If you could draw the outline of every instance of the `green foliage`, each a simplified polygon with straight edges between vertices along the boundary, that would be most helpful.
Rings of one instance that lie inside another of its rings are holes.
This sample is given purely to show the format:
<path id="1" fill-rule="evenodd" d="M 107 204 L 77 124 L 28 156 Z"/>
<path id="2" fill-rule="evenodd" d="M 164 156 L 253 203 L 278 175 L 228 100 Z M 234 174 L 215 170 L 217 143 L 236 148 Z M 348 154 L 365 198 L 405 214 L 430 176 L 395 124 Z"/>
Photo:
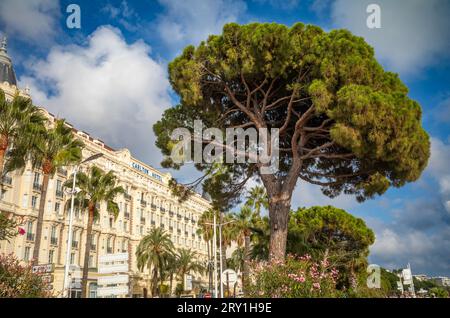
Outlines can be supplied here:
<path id="1" fill-rule="evenodd" d="M 170 238 L 170 235 L 160 228 L 153 228 L 148 235 L 147 235 L 140 241 L 136 250 L 137 264 L 138 269 L 142 271 L 146 268 L 152 272 L 151 286 L 152 296 L 156 296 L 158 293 L 158 282 L 162 271 L 167 267 L 167 263 L 171 258 L 174 252 L 174 245 Z"/>
<path id="2" fill-rule="evenodd" d="M 91 206 L 94 213 L 94 219 L 99 218 L 99 203 L 106 203 L 107 211 L 117 219 L 119 212 L 119 207 L 115 200 L 119 194 L 122 194 L 126 191 L 120 186 L 118 186 L 118 179 L 112 170 L 105 173 L 102 169 L 96 166 L 92 166 L 89 171 L 89 175 L 83 171 L 77 172 L 76 187 L 80 189 L 75 198 L 75 205 L 81 210 L 86 210 Z M 73 184 L 73 176 L 64 183 L 64 187 L 71 189 Z M 66 204 L 66 209 L 68 209 L 70 201 L 69 199 Z"/>
<path id="3" fill-rule="evenodd" d="M 8 240 L 16 236 L 21 233 L 20 232 L 19 226 L 23 223 L 15 218 L 10 217 L 6 214 L 8 213 L 2 212 L 0 210 L 0 241 L 5 240 L 10 241 Z"/>
<path id="4" fill-rule="evenodd" d="M 27 147 L 37 133 L 45 130 L 44 124 L 46 120 L 39 108 L 33 105 L 31 99 L 16 95 L 11 102 L 7 101 L 5 95 L 4 91 L 0 89 L 0 150 L 1 154 L 0 163 L 0 175 L 3 175 L 3 169 L 5 165 L 6 172 L 24 167 L 26 161 L 26 157 L 30 152 L 30 147 Z"/>
<path id="5" fill-rule="evenodd" d="M 11 254 L 7 255 L 0 254 L 0 298 L 39 298 L 50 297 L 51 295 L 48 290 L 47 285 L 42 279 L 40 275 L 32 273 L 31 265 L 22 265 L 20 261 L 16 257 Z"/>
<path id="6" fill-rule="evenodd" d="M 175 127 L 186 127 L 192 132 L 194 119 L 201 119 L 205 127 L 217 127 L 221 129 L 243 125 L 257 127 L 280 128 L 280 146 L 284 149 L 280 158 L 280 171 L 274 175 L 277 182 L 291 176 L 319 185 L 327 196 L 334 197 L 341 193 L 354 194 L 360 201 L 383 193 L 391 186 L 399 187 L 418 178 L 427 164 L 430 151 L 429 137 L 421 126 L 421 110 L 419 104 L 408 97 L 408 90 L 395 73 L 385 72 L 375 58 L 373 49 L 360 37 L 355 36 L 346 30 L 323 31 L 320 27 L 298 23 L 290 27 L 274 23 L 254 23 L 243 25 L 232 23 L 224 26 L 222 34 L 211 36 L 197 47 L 189 46 L 169 64 L 170 83 L 181 99 L 181 104 L 166 111 L 160 121 L 154 125 L 158 148 L 168 157 L 174 144 L 169 135 Z M 247 163 L 223 164 L 229 167 L 222 179 L 229 182 L 225 190 L 219 191 L 219 183 L 210 182 L 209 189 L 214 200 L 230 192 L 230 198 L 239 196 L 240 191 L 233 186 L 257 174 L 260 167 Z M 180 168 L 167 157 L 164 162 L 166 167 Z M 203 171 L 208 168 L 208 163 L 195 165 Z M 293 162 L 300 163 L 300 169 L 292 169 Z"/>
<path id="7" fill-rule="evenodd" d="M 449 296 L 449 291 L 444 288 L 440 287 L 434 287 L 430 289 L 429 292 L 432 297 L 441 298 L 448 298 Z"/>
<path id="8" fill-rule="evenodd" d="M 189 249 L 180 248 L 176 252 L 176 262 L 178 277 L 181 282 L 184 292 L 185 288 L 184 283 L 184 279 L 185 275 L 194 272 L 199 273 L 203 273 L 205 268 L 197 259 L 198 258 L 197 253 Z"/>

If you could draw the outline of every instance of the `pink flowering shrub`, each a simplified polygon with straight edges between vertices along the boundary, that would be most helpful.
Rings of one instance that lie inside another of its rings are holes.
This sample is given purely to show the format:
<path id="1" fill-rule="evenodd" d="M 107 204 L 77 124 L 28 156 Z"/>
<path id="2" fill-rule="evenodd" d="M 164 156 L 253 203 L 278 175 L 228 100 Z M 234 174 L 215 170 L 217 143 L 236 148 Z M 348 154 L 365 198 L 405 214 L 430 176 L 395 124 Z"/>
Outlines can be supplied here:
<path id="1" fill-rule="evenodd" d="M 315 262 L 308 254 L 301 257 L 295 257 L 289 254 L 286 259 L 285 263 L 279 262 L 272 263 L 264 262 L 252 262 L 250 266 L 251 270 L 251 274 L 250 281 L 246 289 L 249 297 L 276 298 L 302 298 L 325 297 L 339 297 L 343 294 L 336 289 L 336 284 L 339 274 L 338 270 L 330 265 L 326 258 L 320 262 Z"/>
<path id="2" fill-rule="evenodd" d="M 0 298 L 35 298 L 50 297 L 50 293 L 47 288 L 47 284 L 42 279 L 40 275 L 32 273 L 31 266 L 27 265 L 22 265 L 20 261 L 12 254 L 6 255 L 0 253 Z"/>

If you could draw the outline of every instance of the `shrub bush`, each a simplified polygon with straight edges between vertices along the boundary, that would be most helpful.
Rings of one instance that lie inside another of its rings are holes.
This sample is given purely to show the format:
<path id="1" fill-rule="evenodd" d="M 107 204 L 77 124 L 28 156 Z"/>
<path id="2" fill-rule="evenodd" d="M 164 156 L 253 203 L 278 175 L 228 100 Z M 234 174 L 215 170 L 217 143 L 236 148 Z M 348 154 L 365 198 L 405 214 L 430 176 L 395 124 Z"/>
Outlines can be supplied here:
<path id="1" fill-rule="evenodd" d="M 31 265 L 22 265 L 20 261 L 12 254 L 6 255 L 0 254 L 0 298 L 35 298 L 50 297 L 51 295 L 47 288 L 47 284 L 43 281 L 41 275 L 32 273 Z"/>
<path id="2" fill-rule="evenodd" d="M 307 254 L 301 257 L 297 257 L 290 255 L 287 256 L 285 263 L 252 262 L 250 265 L 251 271 L 251 276 L 249 284 L 246 289 L 246 292 L 249 297 L 276 298 L 295 298 L 340 297 L 344 294 L 335 288 L 339 274 L 338 270 L 330 265 L 326 258 L 318 262 L 315 261 Z"/>

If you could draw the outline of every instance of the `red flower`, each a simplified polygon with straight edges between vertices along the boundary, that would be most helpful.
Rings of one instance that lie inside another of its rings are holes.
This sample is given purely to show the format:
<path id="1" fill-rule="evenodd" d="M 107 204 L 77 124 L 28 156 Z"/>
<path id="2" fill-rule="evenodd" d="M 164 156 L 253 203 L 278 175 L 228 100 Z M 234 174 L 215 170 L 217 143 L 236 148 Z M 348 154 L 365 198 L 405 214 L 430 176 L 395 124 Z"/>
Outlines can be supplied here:
<path id="1" fill-rule="evenodd" d="M 21 235 L 23 235 L 27 232 L 21 227 L 18 228 L 18 233 Z"/>

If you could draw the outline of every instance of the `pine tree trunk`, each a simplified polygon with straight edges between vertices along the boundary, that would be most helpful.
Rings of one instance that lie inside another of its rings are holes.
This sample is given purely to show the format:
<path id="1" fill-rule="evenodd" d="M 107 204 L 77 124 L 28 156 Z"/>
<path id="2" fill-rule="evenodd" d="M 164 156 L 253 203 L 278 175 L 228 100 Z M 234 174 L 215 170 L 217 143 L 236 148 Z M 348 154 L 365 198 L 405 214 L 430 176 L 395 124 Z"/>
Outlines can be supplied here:
<path id="1" fill-rule="evenodd" d="M 277 202 L 270 202 L 269 207 L 270 229 L 269 259 L 271 262 L 275 261 L 279 261 L 284 262 L 286 250 L 287 236 L 289 218 L 290 206 L 290 200 L 280 200 Z"/>
<path id="2" fill-rule="evenodd" d="M 43 183 L 42 183 L 38 214 L 36 230 L 36 234 L 34 247 L 33 254 L 33 264 L 38 266 L 39 262 L 40 248 L 41 244 L 44 215 L 45 210 L 46 196 L 50 177 L 49 173 L 44 172 Z"/>
<path id="3" fill-rule="evenodd" d="M 95 204 L 93 203 L 89 203 L 88 212 L 89 213 L 88 217 L 88 221 L 86 233 L 86 240 L 84 258 L 83 264 L 82 283 L 82 296 L 83 298 L 87 298 L 87 286 L 89 270 L 89 259 L 91 247 L 92 236 L 92 232 L 94 217 Z"/>

